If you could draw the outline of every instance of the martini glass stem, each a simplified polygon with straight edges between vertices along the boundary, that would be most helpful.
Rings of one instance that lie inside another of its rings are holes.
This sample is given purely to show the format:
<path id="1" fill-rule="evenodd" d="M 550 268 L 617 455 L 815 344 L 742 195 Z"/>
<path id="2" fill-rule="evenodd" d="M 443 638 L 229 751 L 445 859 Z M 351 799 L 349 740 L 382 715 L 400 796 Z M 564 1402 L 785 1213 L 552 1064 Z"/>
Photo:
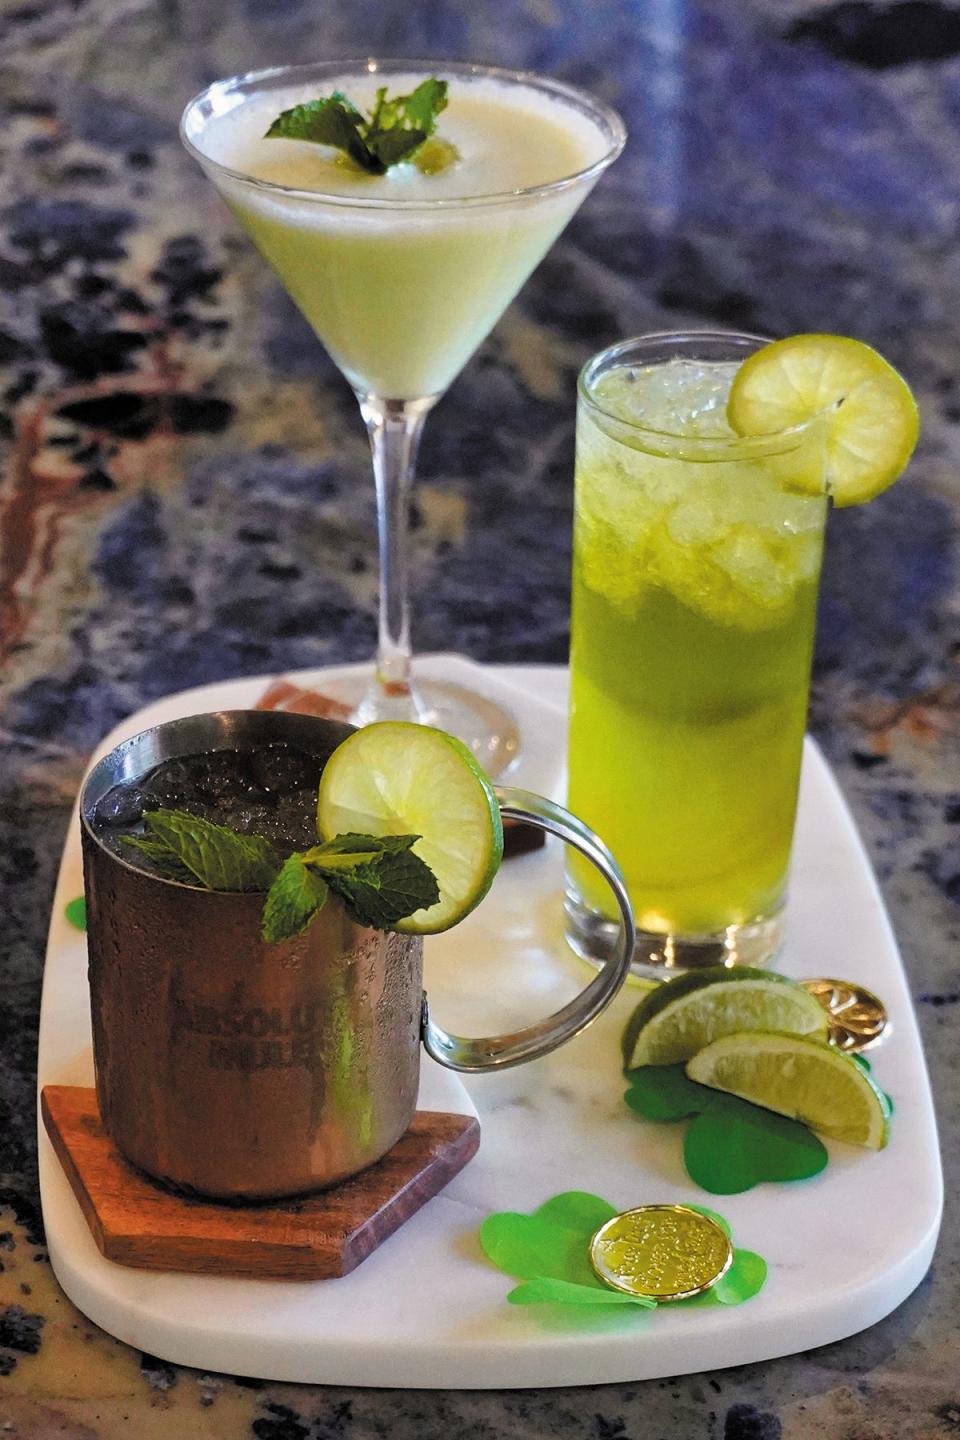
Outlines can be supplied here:
<path id="1" fill-rule="evenodd" d="M 375 671 L 370 687 L 351 718 L 358 725 L 386 719 L 430 720 L 430 710 L 418 695 L 412 678 L 408 561 L 408 525 L 410 490 L 423 423 L 436 398 L 389 400 L 367 393 L 357 395 L 370 442 L 376 487 L 379 543 L 379 601 L 378 644 Z"/>

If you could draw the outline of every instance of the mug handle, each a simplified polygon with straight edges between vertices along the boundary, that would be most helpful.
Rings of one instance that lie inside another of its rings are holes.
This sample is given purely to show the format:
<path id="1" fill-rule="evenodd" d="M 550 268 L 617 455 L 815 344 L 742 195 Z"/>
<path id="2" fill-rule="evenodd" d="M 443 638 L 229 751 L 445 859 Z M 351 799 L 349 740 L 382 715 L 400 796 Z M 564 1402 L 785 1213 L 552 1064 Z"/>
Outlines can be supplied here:
<path id="1" fill-rule="evenodd" d="M 593 831 L 563 807 L 539 795 L 511 787 L 495 787 L 502 817 L 522 821 L 561 838 L 593 863 L 612 890 L 620 911 L 620 929 L 614 950 L 593 981 L 580 994 L 554 1014 L 518 1031 L 496 1037 L 466 1038 L 450 1034 L 431 1020 L 426 993 L 423 997 L 421 1036 L 426 1052 L 440 1064 L 457 1071 L 474 1073 L 501 1069 L 529 1061 L 555 1049 L 589 1025 L 617 994 L 630 970 L 636 936 L 634 920 L 624 878 L 611 852 Z"/>

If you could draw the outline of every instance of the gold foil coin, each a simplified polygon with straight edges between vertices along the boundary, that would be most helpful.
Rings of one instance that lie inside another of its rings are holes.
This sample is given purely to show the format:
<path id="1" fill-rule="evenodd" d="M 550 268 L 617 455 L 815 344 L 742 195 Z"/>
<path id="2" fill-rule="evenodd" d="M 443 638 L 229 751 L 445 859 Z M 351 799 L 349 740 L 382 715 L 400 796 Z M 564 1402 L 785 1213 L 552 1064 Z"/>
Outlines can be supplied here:
<path id="1" fill-rule="evenodd" d="M 685 1300 L 708 1290 L 725 1274 L 733 1259 L 733 1245 L 721 1226 L 695 1209 L 681 1204 L 656 1204 L 628 1210 L 610 1219 L 595 1233 L 590 1242 L 590 1260 L 596 1276 L 607 1285 L 626 1293 L 663 1302 Z"/>
<path id="2" fill-rule="evenodd" d="M 844 1052 L 857 1052 L 876 1044 L 889 1024 L 886 1008 L 876 995 L 856 983 L 830 978 L 800 981 L 801 985 L 821 1003 L 829 1017 L 829 1041 Z"/>

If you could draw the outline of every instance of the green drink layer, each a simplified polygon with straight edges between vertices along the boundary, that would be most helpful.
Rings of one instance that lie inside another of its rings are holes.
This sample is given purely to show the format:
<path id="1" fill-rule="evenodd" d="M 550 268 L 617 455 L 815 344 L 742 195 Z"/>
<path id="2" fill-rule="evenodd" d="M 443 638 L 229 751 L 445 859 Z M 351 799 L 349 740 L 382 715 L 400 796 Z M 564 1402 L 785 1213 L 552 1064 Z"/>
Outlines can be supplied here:
<path id="1" fill-rule="evenodd" d="M 359 389 L 398 399 L 440 394 L 449 386 L 572 216 L 582 195 L 455 214 L 443 211 L 428 221 L 377 217 L 357 225 L 335 212 L 329 225 L 315 223 L 316 214 L 297 217 L 305 208 L 290 202 L 285 208 L 233 203 L 234 211 L 348 380 Z"/>
<path id="2" fill-rule="evenodd" d="M 791 469 L 816 465 L 815 436 L 799 440 L 783 455 L 720 458 L 732 437 L 723 414 L 735 365 L 676 362 L 639 369 L 611 369 L 594 385 L 593 396 L 609 420 L 582 405 L 579 417 L 571 662 L 570 807 L 603 835 L 625 871 L 639 926 L 652 931 L 702 936 L 771 913 L 779 905 L 789 861 L 809 684 L 825 501 L 785 490 Z M 584 866 L 573 860 L 570 878 L 587 906 L 608 914 L 610 902 Z M 616 418 L 690 438 L 687 447 L 665 435 L 658 455 L 636 448 L 641 441 Z"/>

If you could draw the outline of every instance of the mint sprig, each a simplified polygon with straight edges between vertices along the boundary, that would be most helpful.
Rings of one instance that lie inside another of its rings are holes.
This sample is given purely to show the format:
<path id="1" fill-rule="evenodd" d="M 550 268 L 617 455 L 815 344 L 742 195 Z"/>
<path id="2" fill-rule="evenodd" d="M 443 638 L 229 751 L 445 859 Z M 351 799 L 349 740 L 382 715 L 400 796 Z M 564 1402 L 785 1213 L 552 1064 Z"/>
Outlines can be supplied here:
<path id="1" fill-rule="evenodd" d="M 378 837 L 349 833 L 289 857 L 272 886 L 264 909 L 263 938 L 270 943 L 303 932 L 326 901 L 329 889 L 338 894 L 350 915 L 360 924 L 387 931 L 417 910 L 436 904 L 440 897 L 437 882 L 429 866 L 411 850 L 419 835 Z"/>
<path id="2" fill-rule="evenodd" d="M 164 841 L 149 835 L 120 835 L 121 844 L 135 848 L 147 857 L 165 877 L 186 884 L 195 886 L 199 883 L 196 874 L 181 862 L 176 852 L 169 847 Z"/>
<path id="3" fill-rule="evenodd" d="M 159 809 L 144 812 L 143 819 L 149 833 L 142 837 L 128 835 L 121 837 L 125 843 L 141 850 L 172 879 L 200 885 L 213 890 L 235 892 L 266 890 L 272 883 L 281 864 L 271 844 L 264 837 L 244 835 L 190 813 L 173 809 Z"/>
<path id="4" fill-rule="evenodd" d="M 411 159 L 435 130 L 438 115 L 447 105 L 448 82 L 432 77 L 420 83 L 410 94 L 388 99 L 386 86 L 378 88 L 372 112 L 365 116 L 341 91 L 303 103 L 282 112 L 267 129 L 266 138 L 298 139 L 342 149 L 362 170 L 381 176 L 391 166 Z M 451 158 L 456 158 L 455 148 L 450 146 Z"/>
<path id="5" fill-rule="evenodd" d="M 169 879 L 218 891 L 236 892 L 267 891 L 262 924 L 263 938 L 270 944 L 302 934 L 326 902 L 331 889 L 341 898 L 350 916 L 360 924 L 387 931 L 418 910 L 438 903 L 439 889 L 431 868 L 411 850 L 419 835 L 383 836 L 347 833 L 290 856 L 282 864 L 271 843 L 261 836 L 241 834 L 185 811 L 160 809 L 143 813 L 147 834 L 120 836 L 123 843 L 140 851 Z"/>
<path id="6" fill-rule="evenodd" d="M 302 854 L 294 853 L 285 862 L 269 890 L 263 911 L 262 932 L 264 940 L 270 943 L 292 938 L 303 933 L 326 902 L 330 888 L 320 873 L 306 865 Z"/>

